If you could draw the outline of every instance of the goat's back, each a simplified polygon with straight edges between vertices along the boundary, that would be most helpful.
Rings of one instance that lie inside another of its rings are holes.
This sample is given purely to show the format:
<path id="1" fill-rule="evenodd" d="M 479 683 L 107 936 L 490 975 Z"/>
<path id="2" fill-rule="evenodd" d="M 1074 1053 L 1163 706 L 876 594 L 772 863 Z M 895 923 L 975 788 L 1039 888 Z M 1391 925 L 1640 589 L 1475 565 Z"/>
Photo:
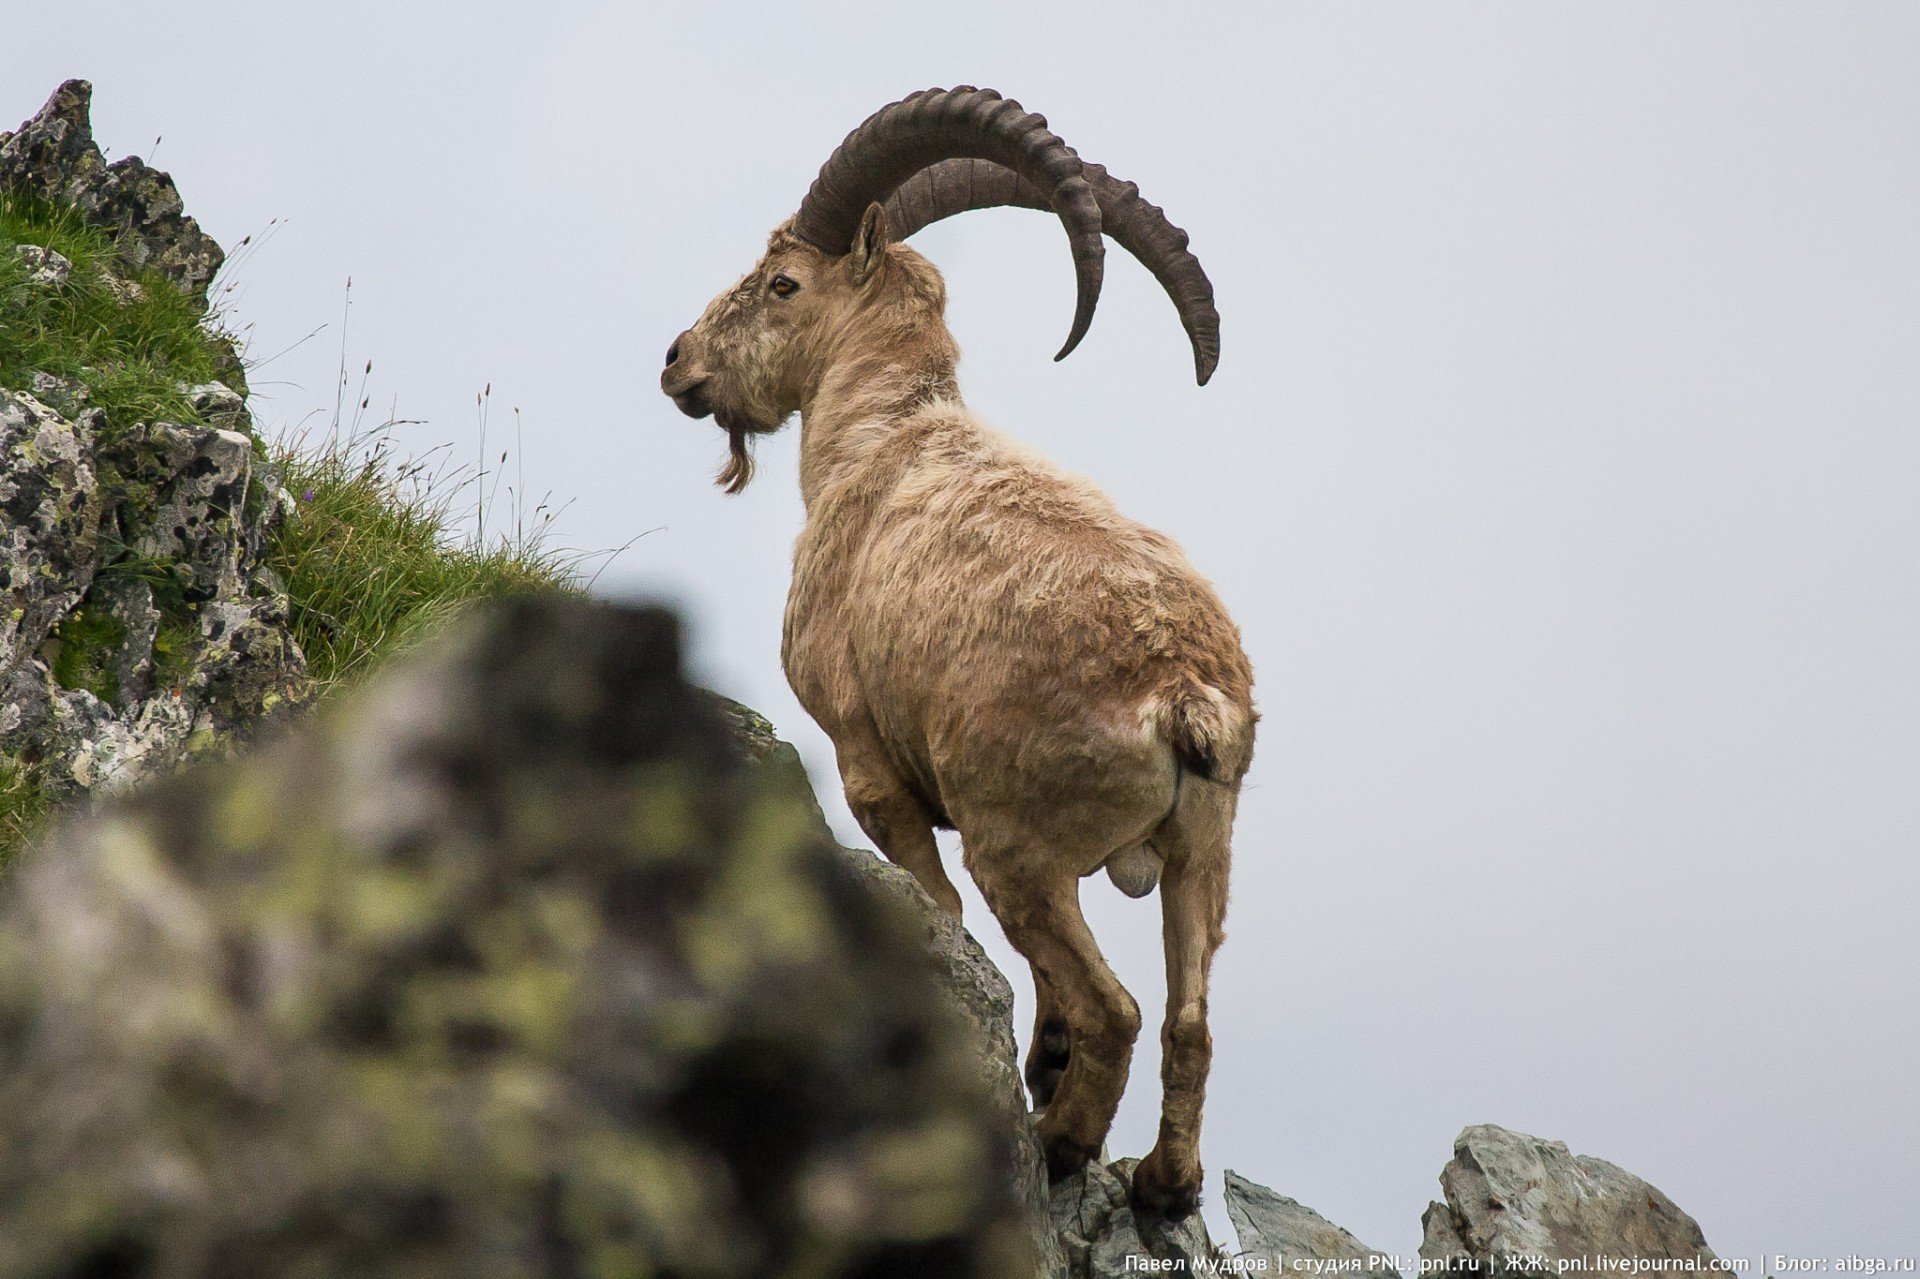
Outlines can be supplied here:
<path id="1" fill-rule="evenodd" d="M 1099 489 L 975 421 L 959 407 L 944 404 L 898 424 L 840 484 L 816 497 L 797 551 L 788 663 L 798 691 L 806 674 L 794 665 L 842 665 L 839 692 L 865 705 L 884 739 L 910 771 L 944 791 L 990 756 L 996 785 L 1014 784 L 1013 773 L 1043 769 L 1064 789 L 1105 788 L 1123 757 L 1156 769 L 1173 757 L 1203 775 L 1237 783 L 1252 754 L 1251 672 L 1234 624 L 1215 594 L 1172 540 L 1125 517 Z M 832 617 L 831 630 L 816 634 L 824 654 L 795 651 L 795 610 Z"/>

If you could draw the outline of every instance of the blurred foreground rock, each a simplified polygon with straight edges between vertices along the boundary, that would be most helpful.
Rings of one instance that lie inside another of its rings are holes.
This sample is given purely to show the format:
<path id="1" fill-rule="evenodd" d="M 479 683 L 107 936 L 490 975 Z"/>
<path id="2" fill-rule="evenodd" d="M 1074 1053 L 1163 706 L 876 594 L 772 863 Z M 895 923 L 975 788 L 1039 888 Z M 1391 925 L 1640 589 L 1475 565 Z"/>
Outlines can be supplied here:
<path id="1" fill-rule="evenodd" d="M 58 831 L 7 882 L 0 929 L 0 1276 L 315 1275 L 1018 1276 L 1032 1272 L 1027 1220 L 1007 1178 L 1010 1127 L 983 1087 L 975 1044 L 927 960 L 923 923 L 873 891 L 859 864 L 832 848 L 809 793 L 776 749 L 754 765 L 712 698 L 683 682 L 672 616 L 558 600 L 528 601 L 463 629 L 247 760 L 204 766 Z"/>

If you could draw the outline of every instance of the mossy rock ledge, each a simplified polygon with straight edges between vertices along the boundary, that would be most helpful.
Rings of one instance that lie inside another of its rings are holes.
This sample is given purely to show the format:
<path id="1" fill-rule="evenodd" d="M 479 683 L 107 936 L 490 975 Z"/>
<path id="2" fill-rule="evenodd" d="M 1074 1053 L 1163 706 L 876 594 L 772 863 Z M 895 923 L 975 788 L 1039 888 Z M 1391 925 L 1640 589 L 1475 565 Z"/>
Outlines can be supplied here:
<path id="1" fill-rule="evenodd" d="M 305 662 L 289 628 L 285 591 L 263 564 L 263 551 L 291 502 L 253 427 L 234 346 L 210 321 L 199 328 L 200 369 L 219 369 L 224 379 L 168 384 L 156 398 L 173 406 L 177 420 L 119 420 L 98 405 L 89 379 L 37 369 L 14 369 L 0 385 L 0 754 L 10 769 L 31 768 L 35 786 L 54 803 L 122 785 L 237 735 L 310 694 Z M 37 202 L 109 238 L 113 248 L 84 278 L 50 245 L 16 244 L 0 284 L 0 306 L 27 315 L 54 294 L 86 289 L 130 307 L 153 306 L 158 290 L 178 293 L 167 305 L 204 315 L 207 288 L 224 257 L 218 245 L 184 215 L 172 179 L 131 157 L 107 165 L 90 135 L 87 83 L 71 80 L 16 132 L 0 134 L 0 199 Z M 103 385 L 124 373 L 107 362 L 95 372 Z"/>

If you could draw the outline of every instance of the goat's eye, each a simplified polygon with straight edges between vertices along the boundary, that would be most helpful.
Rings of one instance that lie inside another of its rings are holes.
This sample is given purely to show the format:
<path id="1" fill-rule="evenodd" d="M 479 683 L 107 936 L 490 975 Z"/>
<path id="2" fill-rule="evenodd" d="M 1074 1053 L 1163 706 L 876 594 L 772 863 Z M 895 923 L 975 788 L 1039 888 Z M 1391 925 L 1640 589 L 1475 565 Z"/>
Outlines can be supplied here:
<path id="1" fill-rule="evenodd" d="M 770 283 L 770 289 L 777 296 L 783 298 L 790 297 L 799 291 L 800 286 L 798 282 L 783 274 L 777 274 Z"/>

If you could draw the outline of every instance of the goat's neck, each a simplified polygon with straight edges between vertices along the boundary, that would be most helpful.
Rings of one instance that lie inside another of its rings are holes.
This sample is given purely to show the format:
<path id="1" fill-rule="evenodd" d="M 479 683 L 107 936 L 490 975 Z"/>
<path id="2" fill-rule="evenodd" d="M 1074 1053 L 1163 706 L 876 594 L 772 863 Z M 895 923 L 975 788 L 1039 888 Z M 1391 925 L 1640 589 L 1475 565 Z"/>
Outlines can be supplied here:
<path id="1" fill-rule="evenodd" d="M 958 401 L 957 347 L 942 325 L 936 332 L 849 335 L 828 352 L 802 401 L 800 473 L 803 502 L 810 508 L 818 496 L 837 482 L 882 464 L 883 446 L 900 423 L 935 400 Z M 863 482 L 880 477 L 863 473 Z"/>

